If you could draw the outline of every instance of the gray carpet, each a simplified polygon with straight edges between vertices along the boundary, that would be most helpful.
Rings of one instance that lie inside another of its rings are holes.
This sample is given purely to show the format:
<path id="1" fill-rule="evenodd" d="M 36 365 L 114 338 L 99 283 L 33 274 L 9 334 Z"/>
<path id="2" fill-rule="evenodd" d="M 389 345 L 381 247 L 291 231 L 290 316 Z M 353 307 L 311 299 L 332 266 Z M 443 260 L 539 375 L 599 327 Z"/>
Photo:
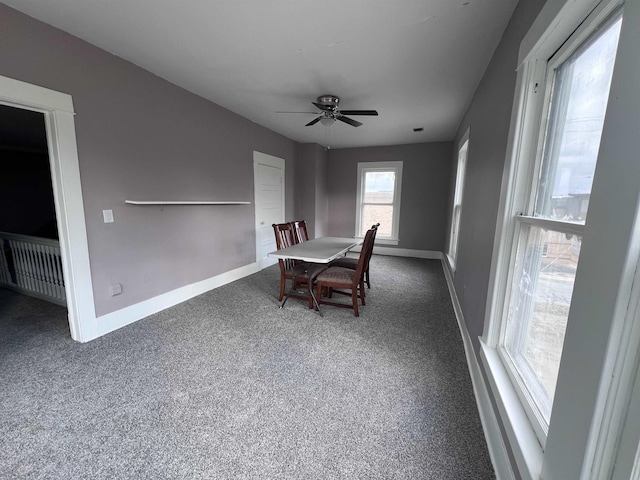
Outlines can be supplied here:
<path id="1" fill-rule="evenodd" d="M 350 310 L 324 306 L 324 318 L 306 308 L 306 303 L 291 298 L 283 310 L 276 308 L 279 273 L 276 266 L 193 299 L 84 345 L 71 341 L 64 308 L 0 290 L 0 478 L 124 479 L 128 478 L 301 479 L 495 479 L 475 403 L 460 336 L 439 261 L 376 256 L 371 261 L 372 287 L 358 319 Z"/>

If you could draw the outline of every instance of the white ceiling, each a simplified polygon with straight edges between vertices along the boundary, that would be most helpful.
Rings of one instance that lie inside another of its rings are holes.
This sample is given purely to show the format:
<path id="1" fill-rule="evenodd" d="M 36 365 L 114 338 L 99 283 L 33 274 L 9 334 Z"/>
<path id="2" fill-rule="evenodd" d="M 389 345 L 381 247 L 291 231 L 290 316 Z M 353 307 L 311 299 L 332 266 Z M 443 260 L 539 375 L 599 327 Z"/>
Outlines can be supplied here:
<path id="1" fill-rule="evenodd" d="M 451 140 L 518 0 L 61 0 L 2 0 L 5 4 L 72 34 L 150 71 L 186 89 L 298 142 L 316 143 L 334 148 L 386 145 Z M 341 97 L 340 107 L 345 110 L 376 109 L 379 117 L 351 117 L 365 124 L 357 129 L 340 121 L 327 128 L 319 123 L 308 127 L 303 126 L 316 116 L 311 113 L 276 113 L 280 111 L 313 112 L 318 110 L 310 103 L 323 93 Z M 414 133 L 413 128 L 424 128 L 422 133 Z"/>

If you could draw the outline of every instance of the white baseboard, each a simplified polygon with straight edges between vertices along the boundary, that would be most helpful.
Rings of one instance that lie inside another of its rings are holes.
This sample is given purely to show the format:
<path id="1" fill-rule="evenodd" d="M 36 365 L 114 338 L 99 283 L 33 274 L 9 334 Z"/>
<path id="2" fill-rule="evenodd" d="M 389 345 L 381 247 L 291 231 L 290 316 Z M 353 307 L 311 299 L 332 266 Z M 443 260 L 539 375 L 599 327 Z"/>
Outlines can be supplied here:
<path id="1" fill-rule="evenodd" d="M 452 274 L 447 260 L 442 256 L 443 269 L 452 301 L 457 321 L 462 337 L 467 362 L 473 386 L 474 393 L 490 456 L 496 475 L 497 480 L 513 480 L 515 477 L 496 415 L 491 402 L 488 389 L 478 363 L 464 319 L 461 307 L 454 287 Z"/>
<path id="2" fill-rule="evenodd" d="M 177 289 L 111 313 L 96 318 L 96 335 L 91 338 L 87 338 L 86 341 L 92 340 L 151 315 L 214 289 L 260 271 L 257 262 L 224 273 Z"/>
<path id="3" fill-rule="evenodd" d="M 253 263 L 211 278 L 185 286 L 125 308 L 115 311 L 96 318 L 96 329 L 87 338 L 83 338 L 83 342 L 89 341 L 123 327 L 148 316 L 175 305 L 201 294 L 262 270 L 257 263 Z M 373 250 L 375 254 L 432 259 L 443 259 L 442 252 L 385 247 L 376 246 Z"/>

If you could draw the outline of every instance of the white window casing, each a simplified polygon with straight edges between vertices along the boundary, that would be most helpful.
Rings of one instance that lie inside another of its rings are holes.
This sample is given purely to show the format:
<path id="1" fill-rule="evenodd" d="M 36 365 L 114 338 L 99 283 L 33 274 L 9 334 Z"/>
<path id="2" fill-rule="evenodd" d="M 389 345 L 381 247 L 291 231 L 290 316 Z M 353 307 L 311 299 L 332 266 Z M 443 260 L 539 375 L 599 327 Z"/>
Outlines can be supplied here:
<path id="1" fill-rule="evenodd" d="M 455 271 L 459 239 L 464 192 L 464 186 L 466 175 L 466 167 L 468 158 L 469 144 L 469 128 L 459 142 L 457 167 L 456 172 L 456 179 L 452 212 L 449 241 L 447 253 L 447 259 L 452 270 Z"/>
<path id="2" fill-rule="evenodd" d="M 355 237 L 363 237 L 365 231 L 374 223 L 380 223 L 376 238 L 376 243 L 397 245 L 399 240 L 399 227 L 403 161 L 390 161 L 388 162 L 359 162 L 357 172 L 356 220 Z M 380 188 L 384 187 L 385 191 L 375 192 L 366 190 L 365 186 L 368 173 L 370 176 L 377 176 L 384 180 L 383 184 Z M 380 194 L 381 199 L 376 201 L 376 193 Z M 368 207 L 371 211 L 365 211 Z M 380 213 L 376 214 L 377 209 Z"/>
<path id="3" fill-rule="evenodd" d="M 530 206 L 535 205 L 535 181 L 540 178 L 544 122 L 552 92 L 546 88 L 547 74 L 555 66 L 548 61 L 555 54 L 553 61 L 558 64 L 565 60 L 575 46 L 584 42 L 621 5 L 620 1 L 605 1 L 593 8 L 597 2 L 579 1 L 547 4 L 521 44 L 520 63 L 517 70 L 516 86 L 495 239 L 484 332 L 481 338 L 482 352 L 481 359 L 485 369 L 520 472 L 524 478 L 539 478 L 547 435 L 547 429 L 539 414 L 531 409 L 532 402 L 525 398 L 527 389 L 517 386 L 522 380 L 516 375 L 501 344 L 506 328 L 505 306 L 511 295 L 513 267 L 516 257 L 520 229 L 533 227 L 548 229 L 582 237 L 584 224 L 545 219 L 534 216 Z M 543 256 L 548 253 L 548 246 L 544 246 Z"/>

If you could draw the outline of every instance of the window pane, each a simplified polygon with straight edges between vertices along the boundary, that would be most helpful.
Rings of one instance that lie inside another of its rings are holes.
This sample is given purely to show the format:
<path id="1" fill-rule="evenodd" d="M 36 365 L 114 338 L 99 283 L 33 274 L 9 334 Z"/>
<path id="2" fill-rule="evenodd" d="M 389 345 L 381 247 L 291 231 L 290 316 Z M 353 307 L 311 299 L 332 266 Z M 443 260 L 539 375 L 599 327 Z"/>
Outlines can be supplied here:
<path id="1" fill-rule="evenodd" d="M 395 172 L 391 171 L 386 172 L 366 172 L 365 177 L 365 184 L 364 203 L 381 203 L 392 204 L 394 199 L 395 177 Z"/>
<path id="2" fill-rule="evenodd" d="M 391 237 L 392 231 L 393 205 L 364 205 L 362 215 L 362 231 L 360 232 L 361 236 L 364 236 L 367 230 L 370 229 L 373 224 L 380 223 L 377 233 L 377 237 Z"/>
<path id="3" fill-rule="evenodd" d="M 554 396 L 565 332 L 582 238 L 560 232 L 523 225 L 519 243 L 509 306 L 505 340 L 505 347 L 538 408 L 548 423 Z"/>
<path id="4" fill-rule="evenodd" d="M 586 217 L 612 75 L 621 21 L 620 18 L 596 38 L 577 50 L 556 71 L 549 120 L 547 127 L 542 168 L 535 215 L 555 219 L 584 223 Z"/>
<path id="5" fill-rule="evenodd" d="M 457 248 L 458 244 L 460 223 L 461 215 L 461 206 L 455 204 L 452 217 L 452 226 L 450 246 L 449 253 L 455 260 L 457 256 Z"/>

